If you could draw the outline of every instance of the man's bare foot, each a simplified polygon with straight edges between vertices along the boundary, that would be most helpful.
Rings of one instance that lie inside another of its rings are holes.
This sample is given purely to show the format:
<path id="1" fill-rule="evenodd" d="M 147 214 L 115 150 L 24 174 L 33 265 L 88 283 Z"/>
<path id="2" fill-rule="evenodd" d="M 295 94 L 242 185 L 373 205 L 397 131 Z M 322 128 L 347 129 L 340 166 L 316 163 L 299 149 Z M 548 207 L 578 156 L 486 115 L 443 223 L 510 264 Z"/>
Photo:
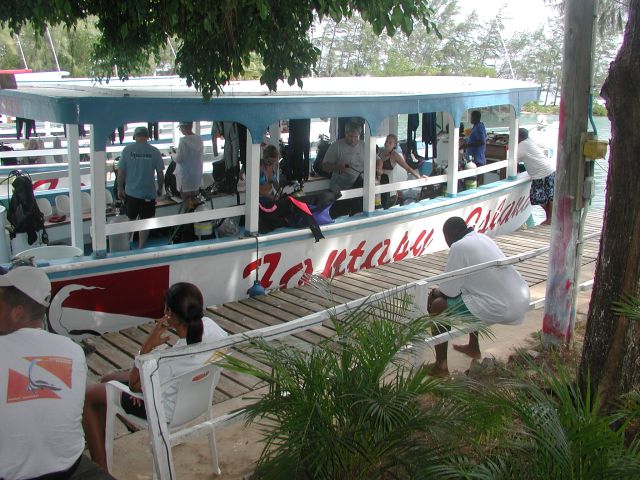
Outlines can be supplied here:
<path id="1" fill-rule="evenodd" d="M 481 359 L 481 353 L 479 350 L 472 346 L 467 344 L 459 345 L 454 344 L 453 347 L 455 350 L 460 352 L 474 359 Z"/>
<path id="2" fill-rule="evenodd" d="M 541 225 L 551 225 L 551 220 L 547 218 L 547 219 L 544 220 L 546 221 L 541 222 L 540 226 Z"/>
<path id="3" fill-rule="evenodd" d="M 432 363 L 424 366 L 429 375 L 436 377 L 445 377 L 449 375 L 448 367 L 444 366 L 444 367 L 436 363 Z"/>

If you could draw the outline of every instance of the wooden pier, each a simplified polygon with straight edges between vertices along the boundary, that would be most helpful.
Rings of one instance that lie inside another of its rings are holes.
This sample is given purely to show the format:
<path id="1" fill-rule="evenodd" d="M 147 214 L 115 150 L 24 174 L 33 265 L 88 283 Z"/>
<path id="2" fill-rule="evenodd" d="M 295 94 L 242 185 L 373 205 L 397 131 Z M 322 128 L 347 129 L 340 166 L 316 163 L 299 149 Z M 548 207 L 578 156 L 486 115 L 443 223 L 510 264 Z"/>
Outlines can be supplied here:
<path id="1" fill-rule="evenodd" d="M 448 254 L 447 250 L 336 277 L 324 286 L 309 285 L 292 289 L 271 291 L 266 295 L 207 308 L 207 314 L 231 335 L 285 322 L 343 303 L 413 281 L 443 273 Z M 86 341 L 96 349 L 87 355 L 90 382 L 98 382 L 101 375 L 117 369 L 130 368 L 136 355 L 151 329 L 150 324 L 111 333 Z M 533 228 L 521 229 L 509 235 L 499 236 L 495 240 L 507 257 L 549 246 L 550 226 L 538 226 Z M 244 395 L 257 387 L 255 378 L 224 370 L 214 396 L 214 404 Z M 599 209 L 590 211 L 585 224 L 585 237 L 592 236 L 584 244 L 582 266 L 596 261 L 598 253 L 603 211 Z M 545 282 L 547 278 L 548 252 L 517 264 L 516 267 L 530 287 Z M 304 346 L 331 337 L 334 333 L 330 325 L 326 324 L 295 333 L 290 340 Z M 234 349 L 234 355 L 249 360 L 245 355 Z M 174 336 L 168 343 L 172 343 L 178 338 Z"/>

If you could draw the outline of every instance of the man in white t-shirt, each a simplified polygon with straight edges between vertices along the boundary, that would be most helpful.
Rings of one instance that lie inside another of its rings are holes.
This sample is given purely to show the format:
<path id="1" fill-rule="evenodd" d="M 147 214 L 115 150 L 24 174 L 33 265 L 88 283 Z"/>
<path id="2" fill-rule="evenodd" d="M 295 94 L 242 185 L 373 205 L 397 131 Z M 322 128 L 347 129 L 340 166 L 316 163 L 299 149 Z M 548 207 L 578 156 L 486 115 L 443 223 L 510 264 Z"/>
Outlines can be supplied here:
<path id="1" fill-rule="evenodd" d="M 555 166 L 552 160 L 547 157 L 542 150 L 529 136 L 528 130 L 524 128 L 519 128 L 518 145 L 518 152 L 517 154 L 518 162 L 523 162 L 527 172 L 532 180 L 530 191 L 530 201 L 531 205 L 539 205 L 544 209 L 546 216 L 545 221 L 541 224 L 548 225 L 551 223 L 554 192 L 555 174 Z"/>
<path id="2" fill-rule="evenodd" d="M 475 273 L 440 282 L 439 288 L 431 289 L 428 301 L 428 310 L 431 315 L 436 315 L 447 310 L 451 315 L 470 316 L 484 322 L 514 325 L 521 323 L 529 306 L 530 296 L 529 287 L 514 267 L 509 265 L 487 268 Z M 485 235 L 474 231 L 472 227 L 468 227 L 461 217 L 451 217 L 444 223 L 443 230 L 445 240 L 450 248 L 445 273 L 506 257 L 492 239 Z M 448 374 L 447 355 L 447 342 L 435 346 L 436 362 L 432 369 L 433 374 Z M 455 349 L 473 358 L 480 358 L 481 354 L 477 334 L 471 332 L 468 345 L 454 345 Z"/>
<path id="3" fill-rule="evenodd" d="M 193 122 L 180 122 L 179 127 L 183 136 L 180 140 L 176 154 L 173 159 L 176 164 L 175 174 L 177 187 L 181 194 L 181 197 L 184 203 L 184 211 L 187 212 L 195 207 L 195 200 L 199 192 L 202 180 L 203 166 L 202 158 L 203 150 L 203 142 L 201 137 L 193 132 Z"/>
<path id="4" fill-rule="evenodd" d="M 87 478 L 100 470 L 83 453 L 85 445 L 81 423 L 87 370 L 83 350 L 68 338 L 42 330 L 51 291 L 50 283 L 44 271 L 31 267 L 18 267 L 0 276 L 0 478 L 7 480 L 31 479 L 45 475 L 59 475 L 51 478 Z M 94 478 L 113 478 L 98 472 Z"/>
<path id="5" fill-rule="evenodd" d="M 334 142 L 327 151 L 322 162 L 322 167 L 325 172 L 331 173 L 330 188 L 335 194 L 339 194 L 341 190 L 363 187 L 362 177 L 364 168 L 364 143 L 359 140 L 362 130 L 361 124 L 351 121 L 345 125 L 345 137 Z M 343 215 L 352 215 L 362 211 L 362 198 L 355 198 L 336 202 L 329 212 L 333 218 Z"/>

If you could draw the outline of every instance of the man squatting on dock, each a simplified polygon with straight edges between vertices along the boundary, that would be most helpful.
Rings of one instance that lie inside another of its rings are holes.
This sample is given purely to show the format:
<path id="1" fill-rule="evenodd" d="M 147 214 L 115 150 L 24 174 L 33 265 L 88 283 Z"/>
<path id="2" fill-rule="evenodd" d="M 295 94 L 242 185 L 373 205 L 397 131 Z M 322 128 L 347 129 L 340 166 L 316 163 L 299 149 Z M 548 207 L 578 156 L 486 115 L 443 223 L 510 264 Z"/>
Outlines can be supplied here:
<path id="1" fill-rule="evenodd" d="M 48 332 L 42 329 L 51 294 L 51 283 L 44 271 L 31 267 L 18 267 L 0 276 L 0 479 L 9 480 L 36 479 L 114 479 L 83 454 L 85 444 L 82 426 L 82 417 L 87 369 L 84 351 L 69 338 Z"/>
<path id="2" fill-rule="evenodd" d="M 444 312 L 459 317 L 471 317 L 483 322 L 516 325 L 522 322 L 529 307 L 530 297 L 529 287 L 514 267 L 508 265 L 490 267 L 468 275 L 440 282 L 439 287 L 431 290 L 428 299 L 427 308 L 430 315 L 437 315 Z M 450 248 L 445 273 L 506 257 L 490 237 L 474 231 L 461 217 L 451 217 L 444 223 L 443 230 L 445 241 Z M 433 374 L 439 375 L 448 374 L 447 353 L 448 343 L 445 342 L 435 346 L 436 361 L 431 370 Z M 477 333 L 470 333 L 468 345 L 453 345 L 453 348 L 473 358 L 479 359 L 481 355 Z M 442 326 L 435 329 L 434 334 L 443 333 L 451 328 Z"/>

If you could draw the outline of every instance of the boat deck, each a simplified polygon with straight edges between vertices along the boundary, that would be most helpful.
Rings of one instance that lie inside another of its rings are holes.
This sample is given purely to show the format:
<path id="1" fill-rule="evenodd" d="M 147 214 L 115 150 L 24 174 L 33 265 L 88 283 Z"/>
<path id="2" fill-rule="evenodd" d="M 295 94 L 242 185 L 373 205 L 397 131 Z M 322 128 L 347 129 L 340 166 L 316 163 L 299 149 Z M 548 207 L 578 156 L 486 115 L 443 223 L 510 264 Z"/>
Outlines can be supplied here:
<path id="1" fill-rule="evenodd" d="M 267 295 L 206 308 L 209 316 L 231 335 L 285 322 L 352 300 L 413 281 L 442 273 L 445 266 L 448 252 L 443 251 L 337 277 L 324 288 L 309 285 L 282 291 L 272 291 Z M 134 357 L 151 328 L 152 323 L 111 333 L 86 341 L 95 347 L 95 352 L 88 354 L 89 382 L 99 381 L 99 376 L 116 369 L 130 368 Z M 507 256 L 516 255 L 549 245 L 551 228 L 547 226 L 538 226 L 533 228 L 521 229 L 511 234 L 498 237 L 496 242 Z M 258 387 L 254 378 L 233 372 L 224 371 L 214 395 L 214 404 L 241 396 Z M 545 253 L 516 265 L 517 269 L 531 287 L 547 280 L 547 266 L 549 253 Z M 334 332 L 330 325 L 326 324 L 297 333 L 287 340 L 303 347 L 331 337 Z M 585 227 L 585 236 L 601 232 L 603 212 L 600 208 L 589 211 Z M 582 265 L 595 262 L 599 249 L 599 234 L 585 242 Z M 234 355 L 247 359 L 242 353 L 234 350 Z M 168 343 L 172 343 L 178 338 L 174 336 Z"/>

